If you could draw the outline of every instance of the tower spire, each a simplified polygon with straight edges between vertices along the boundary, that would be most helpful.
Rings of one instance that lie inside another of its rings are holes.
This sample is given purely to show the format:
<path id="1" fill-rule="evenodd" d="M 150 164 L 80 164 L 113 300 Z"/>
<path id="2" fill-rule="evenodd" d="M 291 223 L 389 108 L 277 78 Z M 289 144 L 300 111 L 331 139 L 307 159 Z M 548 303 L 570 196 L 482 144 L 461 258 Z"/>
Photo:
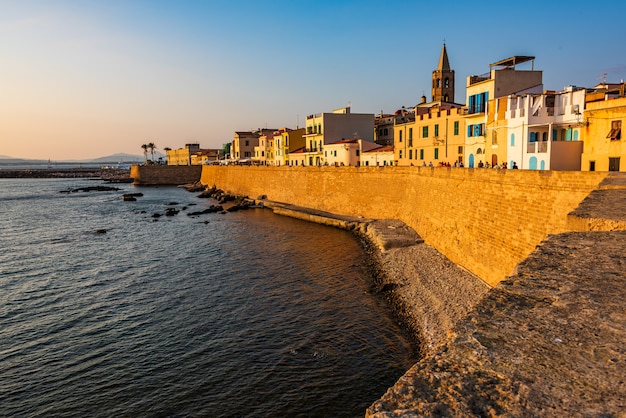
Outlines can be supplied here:
<path id="1" fill-rule="evenodd" d="M 444 40 L 437 68 L 432 74 L 432 101 L 454 102 L 454 72 L 450 67 L 445 40 Z"/>
<path id="2" fill-rule="evenodd" d="M 442 48 L 440 57 L 437 69 L 440 71 L 448 71 L 450 70 L 450 66 L 446 48 L 445 41 L 444 42 Z"/>

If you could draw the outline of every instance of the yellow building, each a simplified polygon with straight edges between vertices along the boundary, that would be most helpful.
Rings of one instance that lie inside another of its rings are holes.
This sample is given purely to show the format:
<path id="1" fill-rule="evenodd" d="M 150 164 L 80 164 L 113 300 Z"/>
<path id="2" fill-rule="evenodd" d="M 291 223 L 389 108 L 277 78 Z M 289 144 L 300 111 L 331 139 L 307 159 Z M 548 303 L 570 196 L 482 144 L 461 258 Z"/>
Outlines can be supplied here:
<path id="1" fill-rule="evenodd" d="M 274 139 L 274 148 L 273 153 L 275 166 L 290 165 L 290 153 L 305 146 L 305 142 L 304 137 L 305 129 L 301 128 L 293 130 L 288 128 L 279 128 L 279 135 L 276 135 Z"/>
<path id="2" fill-rule="evenodd" d="M 167 157 L 167 161 L 168 165 L 191 165 L 192 163 L 191 158 L 192 154 L 200 150 L 199 144 L 195 143 L 191 144 L 186 144 L 184 148 L 173 150 L 166 150 Z"/>
<path id="3" fill-rule="evenodd" d="M 584 116 L 585 121 L 582 134 L 584 144 L 581 167 L 582 171 L 617 171 L 626 172 L 626 145 L 622 127 L 626 127 L 626 101 L 625 88 L 626 84 L 622 83 L 605 89 L 600 89 L 587 94 Z"/>
<path id="4" fill-rule="evenodd" d="M 453 104 L 441 103 L 425 110 L 416 108 L 415 116 L 404 123 L 397 123 L 394 127 L 394 138 L 395 142 L 394 151 L 396 165 L 406 166 L 441 165 L 448 164 L 453 165 L 463 162 L 465 135 L 465 121 L 464 117 L 465 109 Z"/>
<path id="5" fill-rule="evenodd" d="M 484 164 L 489 164 L 489 166 L 494 167 L 507 161 L 507 142 L 509 121 L 507 117 L 507 111 L 508 97 L 502 97 L 488 101 L 488 109 L 491 109 L 487 114 L 487 121 L 485 133 L 484 150 L 483 152 Z"/>
<path id="6" fill-rule="evenodd" d="M 466 166 L 471 168 L 479 165 L 480 162 L 492 162 L 493 154 L 485 154 L 487 143 L 487 133 L 488 113 L 496 110 L 488 108 L 488 104 L 492 99 L 496 99 L 516 93 L 536 93 L 540 94 L 543 90 L 542 77 L 542 72 L 534 70 L 534 56 L 514 56 L 509 58 L 490 64 L 490 70 L 488 74 L 468 76 L 466 86 L 466 102 L 467 106 L 465 150 Z M 532 70 L 518 70 L 515 66 L 531 61 L 533 65 Z"/>

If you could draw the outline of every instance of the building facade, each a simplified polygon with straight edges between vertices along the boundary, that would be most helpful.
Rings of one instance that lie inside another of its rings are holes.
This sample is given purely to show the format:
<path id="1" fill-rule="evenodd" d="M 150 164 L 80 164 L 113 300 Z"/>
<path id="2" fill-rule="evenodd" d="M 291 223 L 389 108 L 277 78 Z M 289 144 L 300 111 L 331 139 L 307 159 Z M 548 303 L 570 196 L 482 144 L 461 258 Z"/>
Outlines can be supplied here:
<path id="1" fill-rule="evenodd" d="M 325 145 L 334 142 L 342 140 L 359 138 L 365 141 L 374 142 L 374 114 L 364 114 L 352 113 L 350 107 L 346 107 L 332 111 L 331 113 L 320 113 L 307 116 L 304 137 L 305 141 L 304 153 L 305 157 L 305 165 L 313 166 L 325 165 L 326 161 L 323 150 Z"/>
<path id="2" fill-rule="evenodd" d="M 626 99 L 625 90 L 626 84 L 622 84 L 597 89 L 587 95 L 582 137 L 584 142 L 581 167 L 582 171 L 617 171 L 626 172 L 626 145 L 622 128 L 626 126 Z"/>

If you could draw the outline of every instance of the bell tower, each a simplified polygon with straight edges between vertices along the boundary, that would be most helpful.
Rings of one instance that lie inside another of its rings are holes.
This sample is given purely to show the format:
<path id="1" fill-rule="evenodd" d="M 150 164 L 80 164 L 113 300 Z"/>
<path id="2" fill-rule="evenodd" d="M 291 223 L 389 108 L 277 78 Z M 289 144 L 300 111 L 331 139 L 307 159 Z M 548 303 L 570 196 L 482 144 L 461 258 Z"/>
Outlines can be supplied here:
<path id="1" fill-rule="evenodd" d="M 454 71 L 450 69 L 450 66 L 445 43 L 444 42 L 442 49 L 437 69 L 432 72 L 432 101 L 454 102 L 454 81 L 455 83 Z"/>

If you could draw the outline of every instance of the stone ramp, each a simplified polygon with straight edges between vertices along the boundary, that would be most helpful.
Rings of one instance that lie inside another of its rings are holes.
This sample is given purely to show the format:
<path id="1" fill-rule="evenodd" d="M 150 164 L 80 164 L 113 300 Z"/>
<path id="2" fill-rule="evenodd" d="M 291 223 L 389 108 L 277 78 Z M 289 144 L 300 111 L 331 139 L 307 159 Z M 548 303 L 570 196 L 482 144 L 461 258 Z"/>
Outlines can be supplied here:
<path id="1" fill-rule="evenodd" d="M 338 228 L 355 231 L 363 235 L 367 238 L 377 247 L 383 251 L 387 250 L 415 245 L 424 242 L 414 230 L 401 221 L 392 219 L 378 220 L 331 213 L 315 209 L 277 202 L 262 200 L 263 206 L 272 209 L 274 213 Z"/>

